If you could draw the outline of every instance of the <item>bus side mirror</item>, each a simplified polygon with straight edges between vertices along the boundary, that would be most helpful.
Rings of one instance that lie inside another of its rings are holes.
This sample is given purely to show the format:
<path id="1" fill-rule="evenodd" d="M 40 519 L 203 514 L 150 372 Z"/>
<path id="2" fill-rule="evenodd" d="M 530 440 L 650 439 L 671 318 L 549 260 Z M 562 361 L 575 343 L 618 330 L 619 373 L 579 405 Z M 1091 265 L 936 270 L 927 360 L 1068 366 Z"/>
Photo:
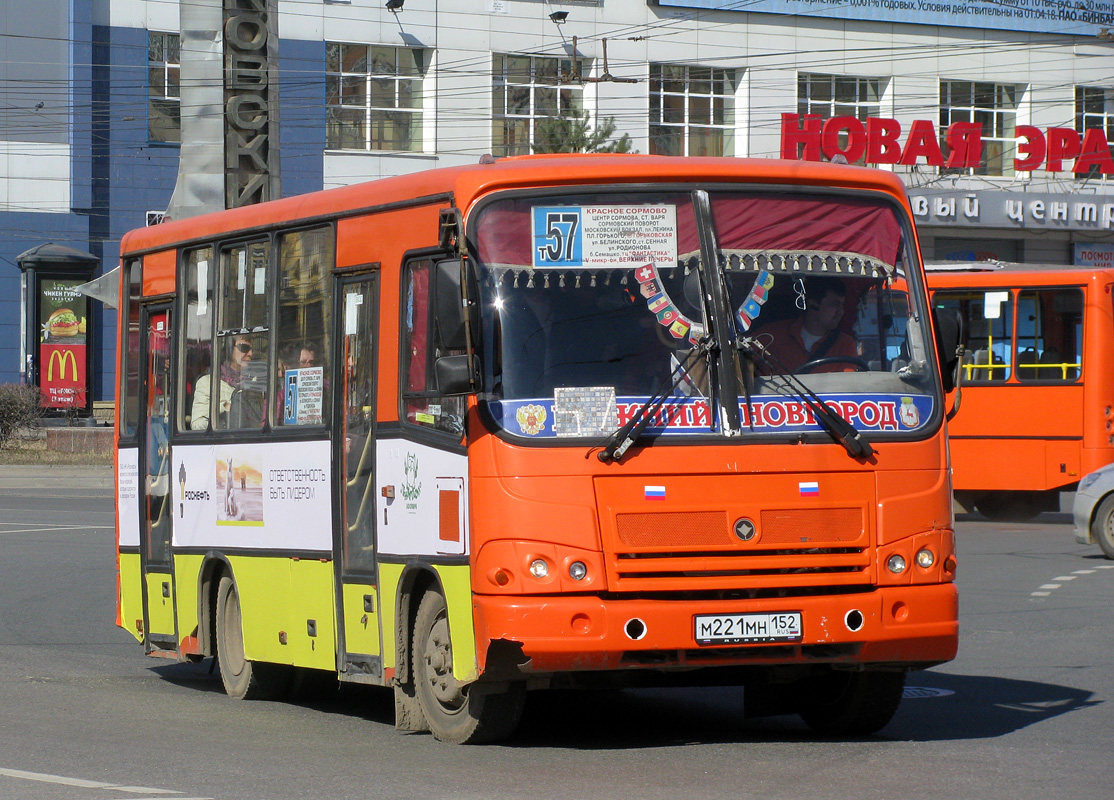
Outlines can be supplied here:
<path id="1" fill-rule="evenodd" d="M 933 318 L 936 349 L 944 392 L 948 393 L 954 390 L 959 383 L 960 358 L 963 339 L 963 319 L 957 311 L 939 308 L 933 308 Z"/>
<path id="2" fill-rule="evenodd" d="M 452 355 L 436 358 L 434 365 L 434 371 L 438 393 L 444 395 L 456 395 L 469 393 L 474 389 L 468 355 Z"/>
<path id="3" fill-rule="evenodd" d="M 441 345 L 450 350 L 464 350 L 467 345 L 464 304 L 461 280 L 461 262 L 457 260 L 446 260 L 435 263 L 433 274 L 433 293 L 435 305 L 436 321 Z"/>

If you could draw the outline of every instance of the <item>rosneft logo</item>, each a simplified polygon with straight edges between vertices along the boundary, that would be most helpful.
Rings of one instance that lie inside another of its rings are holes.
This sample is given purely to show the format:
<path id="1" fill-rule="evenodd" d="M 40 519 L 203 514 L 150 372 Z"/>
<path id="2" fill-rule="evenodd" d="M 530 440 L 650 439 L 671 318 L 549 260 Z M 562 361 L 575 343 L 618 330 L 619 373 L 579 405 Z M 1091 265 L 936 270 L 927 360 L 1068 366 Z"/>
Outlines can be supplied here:
<path id="1" fill-rule="evenodd" d="M 73 350 L 63 350 L 59 349 L 52 352 L 48 361 L 47 380 L 52 383 L 55 379 L 54 374 L 56 362 L 59 370 L 59 379 L 65 380 L 66 368 L 67 361 L 70 365 L 71 371 L 71 376 L 70 380 L 74 382 L 78 382 L 78 374 L 77 359 Z"/>
<path id="2" fill-rule="evenodd" d="M 748 518 L 739 518 L 734 524 L 734 533 L 737 538 L 744 542 L 750 542 L 757 536 L 757 527 L 753 521 Z"/>

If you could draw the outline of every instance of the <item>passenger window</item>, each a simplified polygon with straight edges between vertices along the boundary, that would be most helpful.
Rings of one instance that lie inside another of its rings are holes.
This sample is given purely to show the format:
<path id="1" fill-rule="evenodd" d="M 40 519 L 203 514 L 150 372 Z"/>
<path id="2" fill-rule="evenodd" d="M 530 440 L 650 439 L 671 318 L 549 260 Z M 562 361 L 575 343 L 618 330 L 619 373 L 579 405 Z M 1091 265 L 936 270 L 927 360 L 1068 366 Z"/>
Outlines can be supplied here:
<path id="1" fill-rule="evenodd" d="M 434 363 L 441 356 L 463 354 L 463 350 L 449 350 L 442 345 L 431 309 L 431 281 L 433 262 L 427 258 L 409 262 L 404 269 L 405 285 L 402 340 L 403 375 L 402 394 L 402 412 L 404 421 L 417 426 L 448 432 L 458 438 L 463 436 L 467 400 L 462 396 L 445 397 L 437 391 Z"/>
<path id="2" fill-rule="evenodd" d="M 1082 365 L 1082 327 L 1083 295 L 1081 289 L 1071 288 L 1046 289 L 1022 291 L 1018 298 L 1017 339 L 1017 374 L 1020 381 L 1049 381 L 1072 382 L 1080 377 Z"/>
<path id="3" fill-rule="evenodd" d="M 330 391 L 328 368 L 330 317 L 329 275 L 334 264 L 334 234 L 331 226 L 289 233 L 279 236 L 279 281 L 277 343 L 276 425 L 315 425 L 327 422 Z"/>
<path id="4" fill-rule="evenodd" d="M 184 277 L 185 299 L 182 353 L 179 384 L 180 407 L 178 411 L 178 426 L 180 430 L 207 430 L 209 420 L 209 410 L 206 402 L 202 401 L 195 412 L 195 398 L 198 381 L 209 373 L 212 367 L 212 345 L 214 313 L 213 300 L 213 247 L 204 247 L 186 252 L 184 260 Z"/>
<path id="5" fill-rule="evenodd" d="M 943 291 L 935 293 L 933 301 L 935 307 L 959 312 L 964 320 L 965 348 L 963 382 L 1007 381 L 1012 373 L 1013 351 L 1013 302 L 1011 292 L 1006 289 L 976 290 Z"/>
<path id="6" fill-rule="evenodd" d="M 126 328 L 123 333 L 124 341 L 121 356 L 121 421 L 120 434 L 122 438 L 134 437 L 136 433 L 139 414 L 139 382 L 141 366 L 139 362 L 141 278 L 142 261 L 135 259 L 127 262 L 124 267 L 126 271 L 126 296 L 123 318 Z"/>
<path id="7" fill-rule="evenodd" d="M 270 373 L 268 352 L 270 336 L 268 289 L 268 242 L 255 242 L 222 250 L 220 268 L 220 304 L 213 367 L 196 382 L 193 404 L 193 417 L 208 409 L 218 430 L 262 428 L 267 418 L 267 391 Z"/>

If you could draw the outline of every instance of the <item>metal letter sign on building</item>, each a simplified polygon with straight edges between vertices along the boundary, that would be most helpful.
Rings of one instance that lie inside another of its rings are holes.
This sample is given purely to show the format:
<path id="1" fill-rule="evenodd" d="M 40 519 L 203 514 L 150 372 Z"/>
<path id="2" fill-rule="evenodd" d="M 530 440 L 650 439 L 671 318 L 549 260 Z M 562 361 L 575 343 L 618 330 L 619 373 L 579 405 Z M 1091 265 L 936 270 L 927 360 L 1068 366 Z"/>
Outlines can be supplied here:
<path id="1" fill-rule="evenodd" d="M 272 53 L 277 44 L 278 37 L 271 27 L 273 0 L 224 0 L 224 32 L 225 197 L 226 208 L 234 208 L 264 201 L 278 196 L 277 146 L 272 149 L 272 126 L 277 131 L 277 88 L 271 78 Z"/>

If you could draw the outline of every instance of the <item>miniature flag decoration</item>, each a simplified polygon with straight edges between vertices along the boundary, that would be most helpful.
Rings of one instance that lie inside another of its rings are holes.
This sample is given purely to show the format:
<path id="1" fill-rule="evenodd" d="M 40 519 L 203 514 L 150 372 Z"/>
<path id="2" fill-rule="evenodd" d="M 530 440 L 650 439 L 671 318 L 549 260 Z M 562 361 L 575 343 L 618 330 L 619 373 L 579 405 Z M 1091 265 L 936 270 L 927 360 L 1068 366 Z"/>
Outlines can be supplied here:
<path id="1" fill-rule="evenodd" d="M 666 495 L 666 491 L 664 486 L 652 486 L 646 485 L 644 489 L 646 499 L 659 499 L 664 500 Z"/>
<path id="2" fill-rule="evenodd" d="M 799 482 L 798 486 L 800 495 L 803 496 L 819 496 L 819 487 L 818 482 Z"/>

